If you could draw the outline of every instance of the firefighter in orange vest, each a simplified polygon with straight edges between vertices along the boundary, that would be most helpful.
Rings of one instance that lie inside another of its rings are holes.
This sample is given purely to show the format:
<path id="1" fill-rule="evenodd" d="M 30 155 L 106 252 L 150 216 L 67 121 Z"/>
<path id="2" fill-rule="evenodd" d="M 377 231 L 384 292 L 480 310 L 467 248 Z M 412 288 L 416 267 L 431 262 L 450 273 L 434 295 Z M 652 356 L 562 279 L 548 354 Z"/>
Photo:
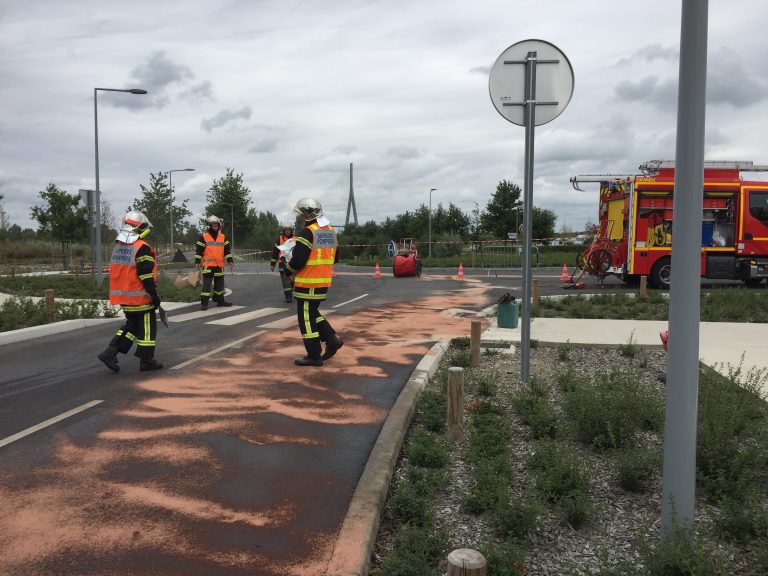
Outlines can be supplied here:
<path id="1" fill-rule="evenodd" d="M 292 225 L 284 225 L 280 236 L 273 248 L 270 264 L 271 271 L 274 271 L 277 264 L 281 280 L 285 300 L 288 304 L 292 301 L 293 287 L 293 282 L 290 275 L 286 274 L 285 270 L 286 258 L 287 255 L 281 250 L 280 246 L 283 246 L 288 240 L 292 239 L 294 235 L 294 231 Z"/>
<path id="2" fill-rule="evenodd" d="M 126 323 L 117 331 L 107 348 L 97 356 L 108 368 L 115 372 L 119 371 L 117 352 L 127 354 L 134 343 L 136 344 L 135 354 L 140 360 L 139 369 L 145 371 L 161 369 L 163 365 L 154 358 L 157 328 L 157 321 L 155 311 L 161 303 L 156 284 L 156 264 L 154 251 L 144 239 L 149 233 L 151 224 L 143 213 L 136 211 L 130 211 L 124 216 L 111 258 L 109 278 L 110 288 L 110 304 L 120 305 L 126 317 Z"/>
<path id="3" fill-rule="evenodd" d="M 203 268 L 202 273 L 203 278 L 200 298 L 202 310 L 207 310 L 210 298 L 217 303 L 217 307 L 230 307 L 232 303 L 224 300 L 224 270 L 225 260 L 229 265 L 232 272 L 234 268 L 233 256 L 230 251 L 230 244 L 221 231 L 223 227 L 223 220 L 211 214 L 207 219 L 208 229 L 198 238 L 195 259 L 197 269 Z M 213 293 L 210 292 L 213 283 Z"/>
<path id="4" fill-rule="evenodd" d="M 297 237 L 290 261 L 285 266 L 286 273 L 294 276 L 294 297 L 297 302 L 297 312 L 299 327 L 307 353 L 304 357 L 296 359 L 294 363 L 300 366 L 322 366 L 324 360 L 330 359 L 344 344 L 327 320 L 320 314 L 319 305 L 326 297 L 332 281 L 332 267 L 338 259 L 338 244 L 335 230 L 330 226 L 330 222 L 323 214 L 321 204 L 313 198 L 303 198 L 296 203 L 293 209 L 304 218 L 305 226 Z M 321 341 L 326 343 L 325 351 L 322 352 Z"/>

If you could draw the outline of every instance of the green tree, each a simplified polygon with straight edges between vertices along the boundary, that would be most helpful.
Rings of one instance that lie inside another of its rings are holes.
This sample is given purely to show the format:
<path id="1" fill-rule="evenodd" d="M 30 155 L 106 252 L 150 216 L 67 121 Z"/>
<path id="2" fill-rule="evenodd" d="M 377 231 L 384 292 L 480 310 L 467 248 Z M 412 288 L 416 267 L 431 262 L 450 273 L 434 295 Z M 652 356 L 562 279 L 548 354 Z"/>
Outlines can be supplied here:
<path id="1" fill-rule="evenodd" d="M 168 172 L 150 173 L 150 187 L 140 186 L 142 197 L 134 200 L 131 208 L 142 212 L 152 224 L 152 234 L 148 237 L 148 241 L 154 244 L 170 244 L 170 234 L 171 216 L 169 209 L 173 199 L 173 229 L 174 243 L 177 238 L 181 238 L 185 229 L 188 225 L 187 220 L 193 213 L 187 208 L 188 198 L 179 204 L 173 196 L 167 182 Z"/>
<path id="2" fill-rule="evenodd" d="M 246 241 L 250 239 L 252 226 L 256 223 L 250 220 L 257 217 L 256 213 L 250 211 L 251 200 L 249 188 L 243 184 L 243 173 L 235 174 L 233 169 L 227 167 L 225 176 L 218 180 L 214 180 L 207 194 L 206 215 L 215 215 L 225 220 L 224 230 L 229 233 L 230 241 L 236 238 Z M 231 219 L 235 220 L 228 227 L 226 223 Z M 273 232 L 277 229 L 275 225 Z"/>
<path id="3" fill-rule="evenodd" d="M 532 238 L 537 239 L 549 239 L 554 238 L 557 216 L 553 211 L 546 209 L 542 209 L 534 206 L 532 217 Z"/>
<path id="4" fill-rule="evenodd" d="M 517 231 L 519 225 L 522 221 L 522 209 L 521 190 L 517 185 L 506 180 L 500 181 L 486 208 L 480 215 L 480 226 L 483 231 L 492 233 L 495 238 L 506 238 L 507 232 Z"/>
<path id="5" fill-rule="evenodd" d="M 10 241 L 17 242 L 22 240 L 22 231 L 21 227 L 17 224 L 13 224 L 8 231 L 8 240 Z"/>
<path id="6" fill-rule="evenodd" d="M 88 235 L 87 207 L 78 207 L 80 200 L 80 194 L 69 194 L 65 191 L 61 190 L 53 183 L 49 183 L 45 190 L 39 192 L 39 196 L 44 202 L 44 206 L 34 206 L 31 210 L 31 216 L 40 226 L 40 230 L 47 234 L 54 240 L 59 242 L 61 246 L 63 267 L 66 269 L 69 265 L 67 260 L 70 244 L 74 241 L 84 240 Z"/>

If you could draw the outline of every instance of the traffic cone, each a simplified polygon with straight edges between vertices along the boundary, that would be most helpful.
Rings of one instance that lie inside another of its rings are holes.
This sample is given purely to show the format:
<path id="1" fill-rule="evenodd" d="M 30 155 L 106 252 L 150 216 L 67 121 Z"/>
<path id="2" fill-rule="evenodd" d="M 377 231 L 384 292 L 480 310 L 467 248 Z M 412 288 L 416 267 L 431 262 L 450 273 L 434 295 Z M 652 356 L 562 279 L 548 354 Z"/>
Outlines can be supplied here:
<path id="1" fill-rule="evenodd" d="M 376 262 L 375 267 L 375 271 L 373 275 L 374 278 L 380 278 L 381 276 L 380 268 L 378 262 Z"/>
<path id="2" fill-rule="evenodd" d="M 564 262 L 562 272 L 560 279 L 562 281 L 566 281 L 570 280 L 570 276 L 568 272 L 567 266 Z"/>
<path id="3" fill-rule="evenodd" d="M 465 278 L 464 275 L 462 263 L 460 262 L 457 278 L 458 279 L 463 279 Z"/>

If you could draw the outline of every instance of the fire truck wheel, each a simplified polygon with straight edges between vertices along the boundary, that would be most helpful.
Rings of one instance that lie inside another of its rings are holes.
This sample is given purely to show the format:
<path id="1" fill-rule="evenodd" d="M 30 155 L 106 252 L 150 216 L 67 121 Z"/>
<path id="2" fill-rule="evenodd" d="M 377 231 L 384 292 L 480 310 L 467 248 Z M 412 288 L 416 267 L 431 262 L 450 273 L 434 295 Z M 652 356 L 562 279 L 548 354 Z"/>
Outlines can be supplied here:
<path id="1" fill-rule="evenodd" d="M 664 257 L 657 261 L 652 268 L 649 280 L 652 287 L 659 289 L 669 289 L 671 274 L 671 257 Z"/>

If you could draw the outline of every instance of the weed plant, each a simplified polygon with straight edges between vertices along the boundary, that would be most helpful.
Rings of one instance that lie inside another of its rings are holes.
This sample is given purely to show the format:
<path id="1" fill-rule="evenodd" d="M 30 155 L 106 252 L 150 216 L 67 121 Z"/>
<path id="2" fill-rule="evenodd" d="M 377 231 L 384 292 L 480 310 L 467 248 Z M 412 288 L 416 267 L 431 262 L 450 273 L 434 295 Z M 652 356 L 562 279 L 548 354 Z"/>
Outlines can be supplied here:
<path id="1" fill-rule="evenodd" d="M 445 394 L 432 390 L 425 390 L 422 394 L 418 406 L 418 418 L 426 430 L 437 434 L 441 434 L 445 432 L 447 425 L 446 417 L 447 411 L 447 398 Z"/>
<path id="2" fill-rule="evenodd" d="M 532 436 L 536 439 L 557 437 L 558 431 L 558 418 L 549 400 L 549 387 L 540 383 L 536 378 L 532 377 L 528 386 L 522 388 L 513 394 L 512 403 L 522 421 L 531 428 Z"/>
<path id="3" fill-rule="evenodd" d="M 53 321 L 87 318 L 97 318 L 102 317 L 102 308 L 98 301 L 91 300 L 64 302 L 56 302 L 53 318 L 48 315 L 46 308 L 45 301 L 41 300 L 35 301 L 29 298 L 9 298 L 0 304 L 0 332 L 26 328 L 49 323 Z M 108 307 L 104 312 L 104 317 L 114 317 L 115 313 Z"/>
<path id="4" fill-rule="evenodd" d="M 447 465 L 449 456 L 447 443 L 443 438 L 418 426 L 412 431 L 409 443 L 406 447 L 405 453 L 410 462 L 414 465 L 429 468 L 440 468 Z"/>
<path id="5" fill-rule="evenodd" d="M 660 472 L 660 455 L 645 449 L 632 448 L 619 451 L 613 456 L 616 464 L 618 482 L 622 489 L 631 492 L 646 492 L 650 487 L 650 483 Z"/>
<path id="6" fill-rule="evenodd" d="M 651 320 L 667 321 L 668 317 L 669 302 L 662 292 L 651 291 L 646 298 L 637 298 L 627 294 L 598 294 L 588 298 L 582 295 L 570 295 L 557 299 L 541 298 L 537 307 L 532 307 L 532 316 L 575 318 Z M 701 295 L 700 304 L 700 321 L 719 322 L 753 322 L 768 323 L 768 292 L 762 289 L 751 289 L 739 287 L 715 290 Z"/>
<path id="7" fill-rule="evenodd" d="M 637 433 L 643 429 L 660 430 L 663 422 L 663 408 L 661 400 L 654 392 L 636 384 L 640 377 L 631 373 L 613 371 L 609 373 L 598 373 L 594 380 L 583 382 L 578 386 L 574 386 L 564 392 L 564 410 L 571 419 L 576 436 L 582 443 L 593 446 L 598 449 L 627 448 L 634 446 Z"/>

